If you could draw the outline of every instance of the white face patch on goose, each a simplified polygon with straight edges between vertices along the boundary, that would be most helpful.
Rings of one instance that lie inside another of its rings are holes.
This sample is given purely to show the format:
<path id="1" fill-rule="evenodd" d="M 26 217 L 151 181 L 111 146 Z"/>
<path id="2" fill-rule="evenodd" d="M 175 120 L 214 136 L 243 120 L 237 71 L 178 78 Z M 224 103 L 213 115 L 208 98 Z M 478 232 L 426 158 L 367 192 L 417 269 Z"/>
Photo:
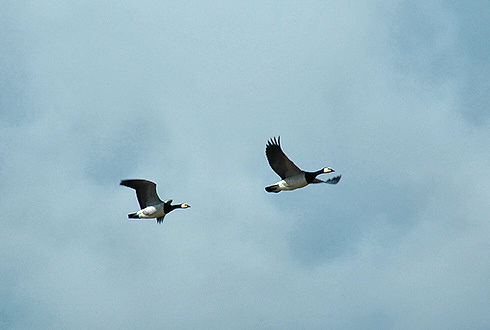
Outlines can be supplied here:
<path id="1" fill-rule="evenodd" d="M 191 206 L 186 203 L 182 203 L 184 204 L 181 204 L 181 208 L 187 208 Z"/>
<path id="2" fill-rule="evenodd" d="M 323 172 L 326 173 L 335 172 L 332 168 L 328 167 L 327 167 L 323 169 Z"/>

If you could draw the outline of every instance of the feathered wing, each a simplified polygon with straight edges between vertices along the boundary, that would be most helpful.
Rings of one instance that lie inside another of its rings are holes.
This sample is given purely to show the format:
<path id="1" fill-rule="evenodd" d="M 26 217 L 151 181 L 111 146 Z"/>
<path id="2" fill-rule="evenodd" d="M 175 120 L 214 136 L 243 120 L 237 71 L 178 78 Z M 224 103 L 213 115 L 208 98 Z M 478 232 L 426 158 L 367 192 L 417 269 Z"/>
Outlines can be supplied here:
<path id="1" fill-rule="evenodd" d="M 332 184 L 336 184 L 340 181 L 341 177 L 341 175 L 334 177 L 329 179 L 325 181 L 325 183 Z"/>
<path id="2" fill-rule="evenodd" d="M 150 181 L 144 180 L 121 180 L 120 185 L 126 186 L 132 188 L 136 190 L 137 198 L 141 209 L 151 205 L 155 205 L 162 202 L 158 196 L 156 190 L 156 184 Z"/>
<path id="3" fill-rule="evenodd" d="M 302 170 L 293 163 L 285 154 L 282 150 L 280 146 L 280 136 L 277 140 L 275 137 L 269 140 L 266 146 L 266 155 L 269 163 L 272 169 L 283 179 L 292 176 L 297 175 L 302 173 Z"/>

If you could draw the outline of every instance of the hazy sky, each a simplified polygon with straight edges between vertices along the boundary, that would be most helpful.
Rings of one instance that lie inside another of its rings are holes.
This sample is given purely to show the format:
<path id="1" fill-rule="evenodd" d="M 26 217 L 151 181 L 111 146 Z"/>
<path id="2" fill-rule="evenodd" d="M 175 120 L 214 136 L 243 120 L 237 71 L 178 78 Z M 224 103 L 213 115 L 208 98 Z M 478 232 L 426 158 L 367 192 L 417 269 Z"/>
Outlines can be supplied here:
<path id="1" fill-rule="evenodd" d="M 0 237 L 0 329 L 253 329 L 488 329 L 490 325 L 490 21 L 490 2 L 486 1 L 291 1 L 109 1 L 46 1 L 0 1 L 0 207 L 3 216 Z M 337 186 L 315 185 L 291 192 L 268 194 L 263 188 L 279 180 L 266 161 L 264 152 L 267 139 L 280 134 L 284 151 L 303 169 L 314 171 L 328 165 L 344 176 Z M 160 198 L 189 203 L 193 208 L 173 211 L 161 226 L 154 221 L 127 221 L 127 214 L 139 210 L 134 191 L 118 185 L 121 179 L 144 178 L 157 182 Z"/>

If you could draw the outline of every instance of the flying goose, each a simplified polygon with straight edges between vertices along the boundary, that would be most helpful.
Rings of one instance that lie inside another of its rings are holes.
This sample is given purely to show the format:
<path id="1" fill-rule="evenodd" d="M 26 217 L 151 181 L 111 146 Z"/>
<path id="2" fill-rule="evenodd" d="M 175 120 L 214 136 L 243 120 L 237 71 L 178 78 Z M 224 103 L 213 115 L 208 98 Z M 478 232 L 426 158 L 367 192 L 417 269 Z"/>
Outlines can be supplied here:
<path id="1" fill-rule="evenodd" d="M 134 180 L 121 180 L 120 185 L 129 187 L 135 189 L 137 197 L 141 210 L 135 213 L 128 214 L 128 218 L 144 219 L 157 218 L 157 223 L 162 224 L 165 215 L 177 208 L 187 208 L 191 206 L 186 203 L 172 205 L 172 199 L 163 201 L 158 197 L 156 190 L 156 184 L 153 182 L 145 180 L 136 179 Z"/>
<path id="2" fill-rule="evenodd" d="M 331 167 L 326 167 L 315 172 L 306 172 L 297 167 L 283 152 L 280 145 L 280 136 L 277 140 L 275 137 L 269 140 L 266 146 L 266 155 L 271 168 L 280 176 L 282 180 L 264 189 L 268 192 L 278 193 L 282 190 L 292 190 L 304 187 L 311 183 L 320 183 L 337 184 L 341 178 L 341 175 L 331 178 L 326 181 L 321 180 L 316 178 L 317 175 L 324 173 L 328 173 L 335 172 Z"/>

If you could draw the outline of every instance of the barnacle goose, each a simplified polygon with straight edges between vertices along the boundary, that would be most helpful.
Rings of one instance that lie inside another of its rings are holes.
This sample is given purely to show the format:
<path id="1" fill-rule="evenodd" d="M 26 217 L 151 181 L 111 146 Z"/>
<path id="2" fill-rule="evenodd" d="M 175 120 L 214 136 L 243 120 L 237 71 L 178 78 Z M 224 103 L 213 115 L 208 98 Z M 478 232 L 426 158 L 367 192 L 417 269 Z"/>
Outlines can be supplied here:
<path id="1" fill-rule="evenodd" d="M 272 192 L 277 193 L 283 190 L 292 190 L 304 187 L 311 183 L 320 183 L 337 184 L 341 178 L 341 175 L 329 179 L 325 181 L 315 178 L 319 174 L 335 172 L 332 168 L 326 167 L 315 172 L 311 172 L 303 171 L 292 162 L 285 154 L 282 150 L 280 144 L 280 137 L 276 138 L 274 137 L 269 140 L 266 146 L 266 155 L 271 168 L 280 176 L 282 180 L 264 189 L 268 192 Z"/>
<path id="2" fill-rule="evenodd" d="M 129 187 L 135 189 L 138 201 L 141 209 L 137 212 L 128 214 L 128 218 L 133 219 L 146 219 L 157 218 L 157 223 L 162 224 L 165 215 L 177 208 L 187 208 L 191 206 L 186 203 L 172 205 L 172 199 L 163 201 L 158 197 L 156 190 L 156 184 L 150 181 L 138 179 L 133 180 L 121 180 L 120 185 Z"/>

